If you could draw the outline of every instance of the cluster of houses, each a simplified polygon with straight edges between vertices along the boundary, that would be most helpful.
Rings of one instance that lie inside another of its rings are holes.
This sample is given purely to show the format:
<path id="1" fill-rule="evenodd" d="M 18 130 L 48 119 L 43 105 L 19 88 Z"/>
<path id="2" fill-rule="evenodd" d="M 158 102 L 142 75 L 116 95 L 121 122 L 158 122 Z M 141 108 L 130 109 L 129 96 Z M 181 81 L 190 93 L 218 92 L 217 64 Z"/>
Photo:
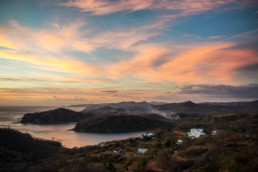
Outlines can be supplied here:
<path id="1" fill-rule="evenodd" d="M 114 153 L 118 155 L 122 155 L 122 150 L 120 149 L 118 150 L 114 150 Z"/>
<path id="2" fill-rule="evenodd" d="M 198 137 L 202 136 L 207 134 L 202 130 L 204 129 L 196 128 L 192 128 L 188 133 L 188 137 L 193 138 L 200 138 Z M 142 135 L 142 139 L 144 139 L 146 137 L 153 139 L 155 139 L 155 135 L 152 133 L 146 133 Z M 146 148 L 138 148 L 138 151 L 136 151 L 140 154 L 144 154 L 148 152 L 148 149 Z M 183 144 L 183 140 L 182 139 L 178 139 L 176 143 L 176 145 L 180 146 L 181 145 Z M 118 155 L 122 155 L 122 150 L 120 149 L 118 150 L 114 150 L 114 153 Z M 102 143 L 99 143 L 100 148 L 101 147 L 105 147 L 107 146 L 105 142 L 100 142 Z M 214 129 L 211 134 L 214 135 L 218 134 L 217 133 L 216 129 L 215 131 Z"/>
<path id="3" fill-rule="evenodd" d="M 142 135 L 142 139 L 144 139 L 146 137 L 153 139 L 155 139 L 155 135 L 154 134 L 150 132 L 151 133 L 145 133 Z M 148 149 L 146 148 L 138 148 L 138 153 L 143 154 L 147 153 L 148 151 Z"/>
<path id="4" fill-rule="evenodd" d="M 207 135 L 206 134 L 203 130 L 204 129 L 194 128 L 189 130 L 191 131 L 189 133 L 188 131 L 188 136 L 192 138 L 198 138 L 203 135 Z M 216 129 L 215 131 L 214 129 L 211 134 L 214 135 L 218 134 L 217 133 Z"/>
<path id="5" fill-rule="evenodd" d="M 178 120 L 180 119 L 180 116 L 178 115 L 172 114 L 168 116 L 169 119 Z"/>
<path id="6" fill-rule="evenodd" d="M 142 139 L 145 137 L 154 138 L 155 135 L 152 133 L 145 133 L 142 135 Z"/>
<path id="7" fill-rule="evenodd" d="M 191 129 L 190 128 L 190 132 L 188 132 L 188 136 L 192 138 L 198 138 L 202 135 L 206 135 L 207 134 L 203 132 L 203 129 L 195 128 Z"/>

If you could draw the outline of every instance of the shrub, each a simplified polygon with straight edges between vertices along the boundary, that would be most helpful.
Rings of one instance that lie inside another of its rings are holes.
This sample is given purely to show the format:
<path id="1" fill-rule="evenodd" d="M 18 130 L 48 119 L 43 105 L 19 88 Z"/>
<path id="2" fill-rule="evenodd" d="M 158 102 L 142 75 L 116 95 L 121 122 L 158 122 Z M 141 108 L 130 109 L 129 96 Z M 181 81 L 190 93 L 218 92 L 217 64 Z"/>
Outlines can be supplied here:
<path id="1" fill-rule="evenodd" d="M 106 165 L 107 170 L 112 171 L 110 172 L 115 172 L 116 170 L 111 162 L 107 163 L 107 167 Z"/>
<path id="2" fill-rule="evenodd" d="M 124 169 L 127 171 L 129 166 L 132 164 L 133 160 L 134 159 L 128 159 L 125 163 Z"/>
<path id="3" fill-rule="evenodd" d="M 157 141 L 154 145 L 155 148 L 161 148 L 162 146 L 161 142 L 159 141 Z"/>
<path id="4" fill-rule="evenodd" d="M 165 142 L 165 144 L 163 144 L 167 147 L 169 147 L 173 144 L 171 144 L 171 139 L 167 139 Z"/>
<path id="5" fill-rule="evenodd" d="M 152 137 L 149 137 L 145 135 L 142 136 L 143 141 L 147 142 L 145 141 L 151 141 L 152 139 Z"/>
<path id="6" fill-rule="evenodd" d="M 58 167 L 60 168 L 63 167 L 67 165 L 67 161 L 65 160 L 60 160 L 59 163 Z"/>
<path id="7" fill-rule="evenodd" d="M 145 171 L 146 163 L 147 165 L 148 160 L 149 159 L 145 158 L 141 160 L 140 160 L 137 165 L 137 170 L 141 171 Z"/>

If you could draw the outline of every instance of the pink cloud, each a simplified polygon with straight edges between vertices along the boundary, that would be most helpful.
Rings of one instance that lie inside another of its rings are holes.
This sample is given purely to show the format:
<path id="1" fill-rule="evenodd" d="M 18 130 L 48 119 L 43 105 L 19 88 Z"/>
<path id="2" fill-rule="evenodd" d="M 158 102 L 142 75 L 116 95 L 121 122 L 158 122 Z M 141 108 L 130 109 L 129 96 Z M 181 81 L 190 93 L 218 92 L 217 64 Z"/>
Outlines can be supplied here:
<path id="1" fill-rule="evenodd" d="M 81 28 L 86 25 L 86 23 L 78 20 L 61 26 L 56 23 L 50 23 L 47 28 L 39 29 L 39 30 L 24 26 L 20 25 L 16 20 L 10 20 L 9 25 L 1 26 L 4 28 L 0 30 L 0 37 L 2 38 L 0 42 L 0 46 L 18 50 L 29 51 L 38 51 L 50 53 L 58 53 L 62 51 L 67 49 L 77 51 L 81 51 L 87 53 L 91 52 L 94 48 L 94 45 L 90 44 L 87 40 L 83 38 L 87 31 L 82 31 Z"/>
<path id="2" fill-rule="evenodd" d="M 126 1 L 122 0 L 115 1 L 105 0 L 68 0 L 70 1 L 64 3 L 60 3 L 59 5 L 69 7 L 76 7 L 82 10 L 82 11 L 89 12 L 93 15 L 102 15 L 123 11 L 134 11 L 146 9 L 151 9 L 158 10 L 162 9 L 169 10 L 179 10 L 184 12 L 185 13 L 196 13 L 206 11 L 221 5 L 231 2 L 233 2 L 233 0 L 222 0 L 218 1 L 206 0 L 194 0 L 196 1 L 188 0 L 177 1 L 173 0 L 164 0 L 160 1 L 154 0 L 147 0 L 143 1 L 135 0 L 130 0 Z"/>
<path id="3" fill-rule="evenodd" d="M 137 28 L 123 29 L 118 29 L 110 31 L 105 31 L 90 39 L 90 43 L 91 43 L 98 47 L 105 47 L 114 49 L 118 49 L 127 50 L 132 46 L 137 43 L 141 41 L 147 40 L 152 37 L 159 35 L 158 31 L 153 31 L 152 27 L 154 26 L 150 25 L 149 26 L 145 26 Z"/>
<path id="4" fill-rule="evenodd" d="M 217 39 L 225 37 L 223 36 L 211 36 L 207 38 L 213 39 Z"/>

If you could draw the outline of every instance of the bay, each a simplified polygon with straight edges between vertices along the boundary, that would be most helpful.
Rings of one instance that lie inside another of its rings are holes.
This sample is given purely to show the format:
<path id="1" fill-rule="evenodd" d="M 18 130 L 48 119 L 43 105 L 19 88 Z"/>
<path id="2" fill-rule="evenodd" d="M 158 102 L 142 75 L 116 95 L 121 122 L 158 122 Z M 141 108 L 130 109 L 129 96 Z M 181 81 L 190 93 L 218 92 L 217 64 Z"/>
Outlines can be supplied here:
<path id="1" fill-rule="evenodd" d="M 18 130 L 24 133 L 30 133 L 33 137 L 51 140 L 56 140 L 61 142 L 63 146 L 68 148 L 79 147 L 98 144 L 98 143 L 103 142 L 115 140 L 120 140 L 129 138 L 133 137 L 137 137 L 141 136 L 144 132 L 127 132 L 105 133 L 89 133 L 75 132 L 70 130 L 74 127 L 76 123 L 62 124 L 49 124 L 45 125 L 27 124 L 23 124 L 19 122 L 24 114 L 26 113 L 39 112 L 54 109 L 59 107 L 38 107 L 32 106 L 34 107 L 12 106 L 0 106 L 0 128 L 10 128 Z M 72 108 L 68 108 L 75 111 L 80 111 L 84 108 L 78 107 L 74 107 Z"/>

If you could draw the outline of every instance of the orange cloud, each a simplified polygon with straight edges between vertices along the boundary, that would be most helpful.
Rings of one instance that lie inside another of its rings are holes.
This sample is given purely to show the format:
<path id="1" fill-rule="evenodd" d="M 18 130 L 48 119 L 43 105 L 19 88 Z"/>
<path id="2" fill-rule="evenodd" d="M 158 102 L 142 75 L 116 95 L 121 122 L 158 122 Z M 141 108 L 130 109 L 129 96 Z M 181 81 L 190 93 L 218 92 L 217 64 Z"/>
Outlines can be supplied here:
<path id="1" fill-rule="evenodd" d="M 70 23 L 63 26 L 59 26 L 58 24 L 54 25 L 55 27 L 51 29 L 44 29 L 34 33 L 33 35 L 35 40 L 37 40 L 38 48 L 42 49 L 42 48 L 48 51 L 52 52 L 59 53 L 64 50 L 68 50 L 73 51 L 73 50 L 88 53 L 89 53 L 96 48 L 95 47 L 92 43 L 91 45 L 88 40 L 84 38 L 86 33 L 86 31 L 85 30 L 81 30 L 81 26 L 82 27 L 86 25 L 86 23 L 81 21 L 75 21 L 77 22 Z"/>
<path id="2" fill-rule="evenodd" d="M 170 48 L 160 45 L 153 45 L 137 46 L 138 54 L 128 61 L 123 61 L 110 67 L 109 67 L 111 74 L 115 77 L 123 77 L 131 75 L 149 81 L 157 82 L 172 81 L 183 84 L 190 83 L 199 83 L 218 84 L 222 83 L 227 84 L 237 84 L 238 82 L 232 78 L 236 75 L 235 70 L 238 67 L 248 64 L 257 63 L 258 61 L 256 54 L 250 50 L 229 49 L 237 44 L 230 42 L 220 42 L 218 43 L 209 43 L 192 46 L 188 46 L 176 48 L 176 53 L 171 44 Z"/>
<path id="3" fill-rule="evenodd" d="M 27 27 L 19 25 L 16 20 L 10 20 L 10 25 L 2 26 L 0 30 L 0 46 L 5 47 L 11 50 L 0 50 L 0 58 L 16 60 L 22 61 L 38 65 L 39 66 L 33 66 L 39 68 L 46 70 L 67 73 L 71 73 L 97 76 L 100 71 L 98 66 L 82 61 L 77 60 L 73 58 L 65 56 L 62 52 L 66 50 L 72 51 L 74 50 L 88 53 L 94 49 L 92 44 L 88 43 L 83 37 L 87 31 L 79 29 L 87 23 L 78 20 L 68 24 L 61 26 L 57 24 L 52 24 L 50 28 L 37 30 Z"/>
<path id="4" fill-rule="evenodd" d="M 103 32 L 98 35 L 90 40 L 91 43 L 99 47 L 105 47 L 109 48 L 126 50 L 138 42 L 146 40 L 150 38 L 158 35 L 158 34 L 157 30 L 156 32 L 151 31 L 152 24 L 151 26 L 135 28 L 125 29 L 121 29 L 110 31 Z"/>
<path id="5" fill-rule="evenodd" d="M 59 53 L 64 50 L 77 51 L 81 51 L 87 53 L 91 52 L 94 48 L 94 45 L 90 44 L 84 37 L 87 31 L 80 29 L 87 24 L 86 23 L 78 20 L 71 23 L 66 23 L 65 25 L 61 26 L 55 23 L 50 23 L 48 28 L 38 30 L 23 26 L 19 25 L 19 23 L 15 20 L 10 20 L 10 25 L 4 26 L 0 31 L 0 46 L 13 49 L 27 51 L 50 53 Z"/>
<path id="6" fill-rule="evenodd" d="M 75 60 L 66 58 L 68 59 L 61 58 L 63 59 L 51 57 L 44 57 L 38 58 L 40 57 L 35 57 L 35 55 L 24 53 L 18 52 L 11 50 L 0 50 L 0 58 L 10 59 L 15 60 L 23 61 L 39 65 L 42 65 L 51 68 L 46 68 L 49 70 L 62 72 L 69 73 L 73 73 L 89 75 L 97 75 L 99 72 L 98 67 L 88 63 Z"/>
<path id="7" fill-rule="evenodd" d="M 16 49 L 20 47 L 14 42 L 8 40 L 8 37 L 7 39 L 5 35 L 0 33 L 0 46 L 5 47 L 11 48 L 12 49 Z"/>

